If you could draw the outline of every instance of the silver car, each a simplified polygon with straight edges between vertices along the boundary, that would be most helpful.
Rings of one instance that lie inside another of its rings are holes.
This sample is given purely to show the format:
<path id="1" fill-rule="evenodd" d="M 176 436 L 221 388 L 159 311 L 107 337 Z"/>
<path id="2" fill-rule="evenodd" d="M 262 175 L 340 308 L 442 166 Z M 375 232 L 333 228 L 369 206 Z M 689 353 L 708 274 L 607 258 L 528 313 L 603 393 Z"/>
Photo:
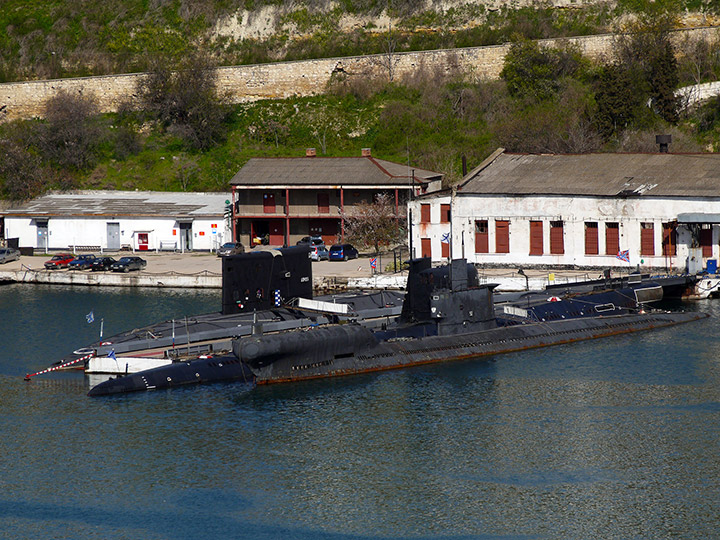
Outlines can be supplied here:
<path id="1" fill-rule="evenodd" d="M 20 260 L 20 251 L 16 249 L 12 248 L 0 248 L 0 263 L 6 263 L 11 261 Z"/>

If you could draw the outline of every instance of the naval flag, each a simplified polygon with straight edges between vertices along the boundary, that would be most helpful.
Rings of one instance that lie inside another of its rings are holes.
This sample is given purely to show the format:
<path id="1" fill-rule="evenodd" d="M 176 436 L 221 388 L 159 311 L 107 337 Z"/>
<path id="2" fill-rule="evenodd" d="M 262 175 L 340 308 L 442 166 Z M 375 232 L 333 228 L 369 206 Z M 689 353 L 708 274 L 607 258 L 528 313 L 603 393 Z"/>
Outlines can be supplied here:
<path id="1" fill-rule="evenodd" d="M 113 348 L 107 356 L 107 357 L 112 359 L 116 361 L 117 361 L 117 359 Z"/>
<path id="2" fill-rule="evenodd" d="M 377 267 L 377 257 L 370 259 L 370 266 L 372 269 L 376 269 Z"/>
<path id="3" fill-rule="evenodd" d="M 615 258 L 617 258 L 621 260 L 629 263 L 629 250 L 622 250 L 624 251 L 619 251 Z"/>
<path id="4" fill-rule="evenodd" d="M 86 319 L 88 324 L 94 322 L 94 314 L 92 310 L 91 311 L 91 312 L 86 315 Z"/>
<path id="5" fill-rule="evenodd" d="M 443 234 L 441 238 L 441 242 L 444 243 L 449 244 L 450 242 L 450 232 Z"/>

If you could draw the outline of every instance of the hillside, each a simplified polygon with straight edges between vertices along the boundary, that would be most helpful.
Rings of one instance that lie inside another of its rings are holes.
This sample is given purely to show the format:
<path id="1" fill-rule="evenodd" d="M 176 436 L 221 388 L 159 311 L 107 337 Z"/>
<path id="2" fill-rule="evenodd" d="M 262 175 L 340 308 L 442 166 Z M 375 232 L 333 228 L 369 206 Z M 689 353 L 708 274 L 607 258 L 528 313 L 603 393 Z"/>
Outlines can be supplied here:
<path id="1" fill-rule="evenodd" d="M 392 48 L 396 51 L 447 48 L 504 43 L 514 35 L 532 39 L 608 32 L 614 20 L 629 8 L 621 4 L 575 0 L 555 0 L 551 2 L 507 1 L 428 0 L 421 2 L 406 0 L 304 0 L 175 0 L 163 2 L 148 2 L 144 0 L 107 0 L 103 2 L 87 2 L 80 0 L 55 0 L 47 2 L 22 0 L 4 0 L 0 16 L 0 82 L 146 71 L 158 57 L 171 64 L 193 50 L 200 49 L 211 54 L 219 65 L 228 65 L 376 53 Z"/>

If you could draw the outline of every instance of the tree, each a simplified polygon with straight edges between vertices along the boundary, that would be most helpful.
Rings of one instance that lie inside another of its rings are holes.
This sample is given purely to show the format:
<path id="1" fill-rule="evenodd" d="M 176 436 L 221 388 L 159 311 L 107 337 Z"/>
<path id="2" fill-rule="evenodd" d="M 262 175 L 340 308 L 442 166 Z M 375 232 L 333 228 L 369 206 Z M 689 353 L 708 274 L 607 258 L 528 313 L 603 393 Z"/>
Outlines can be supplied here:
<path id="1" fill-rule="evenodd" d="M 645 93 L 644 86 L 644 81 L 625 66 L 618 63 L 603 66 L 595 85 L 595 99 L 597 106 L 595 117 L 598 130 L 604 139 L 608 139 L 621 132 L 629 126 L 635 116 L 637 110 L 642 104 Z"/>
<path id="2" fill-rule="evenodd" d="M 188 57 L 177 71 L 169 70 L 166 63 L 159 61 L 151 73 L 139 82 L 137 90 L 142 108 L 170 133 L 179 137 L 191 148 L 197 150 L 206 150 L 225 138 L 226 128 L 225 123 L 228 113 L 225 99 L 219 96 L 216 89 L 217 72 L 206 57 L 196 54 Z"/>
<path id="3" fill-rule="evenodd" d="M 673 93 L 678 86 L 679 80 L 677 64 L 671 44 L 667 41 L 662 48 L 654 57 L 651 62 L 649 76 L 650 94 L 653 106 L 659 115 L 669 123 L 676 124 L 678 120 L 678 113 L 680 105 L 680 98 Z"/>
<path id="4" fill-rule="evenodd" d="M 104 133 L 98 122 L 99 114 L 95 96 L 87 94 L 60 90 L 57 94 L 48 100 L 45 107 L 45 122 L 38 127 L 38 144 L 44 156 L 50 161 L 62 167 L 80 171 L 87 169 L 95 164 Z"/>
<path id="5" fill-rule="evenodd" d="M 3 157 L 0 161 L 0 194 L 11 200 L 27 200 L 39 195 L 44 191 L 48 180 L 47 172 L 43 171 L 38 157 L 16 142 L 9 139 L 1 139 L 0 144 L 0 153 Z"/>
<path id="6" fill-rule="evenodd" d="M 350 242 L 365 247 L 372 247 L 377 254 L 382 246 L 387 246 L 401 242 L 406 238 L 405 220 L 403 216 L 396 215 L 394 199 L 388 193 L 380 193 L 375 196 L 375 200 L 371 203 L 364 201 L 354 207 L 352 214 L 343 214 L 342 216 L 345 221 L 345 234 Z"/>

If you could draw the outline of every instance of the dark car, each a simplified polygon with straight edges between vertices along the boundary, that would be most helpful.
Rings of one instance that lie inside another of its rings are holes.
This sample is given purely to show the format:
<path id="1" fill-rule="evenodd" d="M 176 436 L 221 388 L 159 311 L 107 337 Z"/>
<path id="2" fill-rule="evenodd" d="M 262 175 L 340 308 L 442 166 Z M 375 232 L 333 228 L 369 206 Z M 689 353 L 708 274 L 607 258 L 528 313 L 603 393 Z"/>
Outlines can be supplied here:
<path id="1" fill-rule="evenodd" d="M 20 260 L 20 251 L 16 249 L 12 248 L 0 248 L 0 263 L 5 263 L 16 260 Z"/>
<path id="2" fill-rule="evenodd" d="M 92 263 L 90 267 L 91 271 L 105 271 L 110 269 L 110 267 L 117 261 L 111 257 L 100 257 L 95 259 Z"/>
<path id="3" fill-rule="evenodd" d="M 350 244 L 336 244 L 331 247 L 329 251 L 329 260 L 341 260 L 346 261 L 349 259 L 353 259 L 358 257 L 358 251 Z"/>
<path id="4" fill-rule="evenodd" d="M 123 257 L 111 265 L 110 270 L 118 272 L 124 272 L 126 273 L 132 270 L 140 270 L 145 267 L 146 267 L 147 263 L 144 259 L 134 256 L 126 256 L 128 257 Z"/>
<path id="5" fill-rule="evenodd" d="M 322 237 L 318 235 L 312 235 L 304 237 L 295 243 L 299 246 L 304 245 L 313 246 L 322 245 L 326 245 Z"/>
<path id="6" fill-rule="evenodd" d="M 245 249 L 243 244 L 239 242 L 227 242 L 220 247 L 217 251 L 217 256 L 221 257 L 244 253 Z"/>
<path id="7" fill-rule="evenodd" d="M 73 270 L 80 270 L 89 269 L 93 263 L 96 259 L 95 255 L 89 254 L 85 254 L 76 256 L 73 260 L 68 263 L 68 269 Z"/>
<path id="8" fill-rule="evenodd" d="M 71 261 L 75 258 L 73 254 L 67 253 L 60 253 L 55 255 L 48 261 L 44 263 L 45 268 L 48 269 L 66 268 Z"/>

